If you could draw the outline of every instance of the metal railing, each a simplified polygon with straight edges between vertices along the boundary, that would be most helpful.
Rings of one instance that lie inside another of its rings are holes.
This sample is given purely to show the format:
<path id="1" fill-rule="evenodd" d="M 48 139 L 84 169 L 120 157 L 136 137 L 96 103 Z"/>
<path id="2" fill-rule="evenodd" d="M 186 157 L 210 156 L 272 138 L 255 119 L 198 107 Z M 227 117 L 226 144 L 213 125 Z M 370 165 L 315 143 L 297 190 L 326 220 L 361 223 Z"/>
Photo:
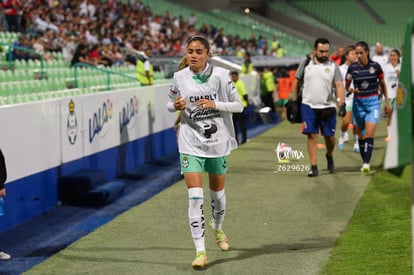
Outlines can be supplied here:
<path id="1" fill-rule="evenodd" d="M 42 79 L 45 77 L 44 60 L 43 56 L 33 50 L 24 47 L 16 46 L 12 45 L 14 44 L 1 43 L 0 41 L 0 46 L 6 46 L 8 47 L 7 52 L 8 70 L 13 70 L 13 61 L 14 63 L 13 57 L 13 53 L 12 55 L 13 50 L 17 50 L 21 51 L 26 52 L 39 58 L 40 62 L 40 79 Z"/>
<path id="2" fill-rule="evenodd" d="M 106 78 L 106 86 L 107 90 L 111 90 L 111 75 L 117 75 L 131 79 L 137 80 L 135 76 L 133 76 L 123 73 L 110 70 L 104 68 L 96 67 L 92 65 L 85 63 L 81 63 L 79 62 L 74 64 L 73 69 L 74 67 L 74 88 L 79 88 L 78 77 L 78 68 L 80 68 L 81 67 L 99 71 L 103 73 L 106 73 L 107 77 Z"/>

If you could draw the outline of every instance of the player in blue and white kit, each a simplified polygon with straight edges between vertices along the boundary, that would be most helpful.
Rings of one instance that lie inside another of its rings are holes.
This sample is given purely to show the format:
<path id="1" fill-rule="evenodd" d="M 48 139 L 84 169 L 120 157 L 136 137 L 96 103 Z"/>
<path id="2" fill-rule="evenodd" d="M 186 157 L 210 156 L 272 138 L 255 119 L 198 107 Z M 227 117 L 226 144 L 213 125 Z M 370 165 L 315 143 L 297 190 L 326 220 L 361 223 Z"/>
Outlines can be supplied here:
<path id="1" fill-rule="evenodd" d="M 370 161 L 374 145 L 374 136 L 377 124 L 379 122 L 381 109 L 380 104 L 380 98 L 378 92 L 378 87 L 380 84 L 385 101 L 385 110 L 387 114 L 391 111 L 388 98 L 387 89 L 385 84 L 383 71 L 379 63 L 372 61 L 369 57 L 369 48 L 366 42 L 360 41 L 355 46 L 358 61 L 349 66 L 346 76 L 346 91 L 354 93 L 353 105 L 352 109 L 354 121 L 354 126 L 359 137 L 358 141 L 360 148 L 360 152 L 363 163 L 361 170 L 363 172 L 370 172 Z M 351 88 L 351 83 L 353 83 L 354 88 Z"/>
<path id="2" fill-rule="evenodd" d="M 196 257 L 192 263 L 193 268 L 204 268 L 208 264 L 204 241 L 203 182 L 202 172 L 207 171 L 209 175 L 209 182 L 213 220 L 208 224 L 215 235 L 216 243 L 223 252 L 229 249 L 229 242 L 222 229 L 222 225 L 226 209 L 226 199 L 224 191 L 224 183 L 227 166 L 227 157 L 233 149 L 237 148 L 237 143 L 233 126 L 232 113 L 243 112 L 243 105 L 230 77 L 228 70 L 214 66 L 208 62 L 210 55 L 210 49 L 208 41 L 202 36 L 194 36 L 188 42 L 186 52 L 188 66 L 174 74 L 173 81 L 168 95 L 170 100 L 166 107 L 172 112 L 181 111 L 181 124 L 178 136 L 178 143 L 180 155 L 181 167 L 188 190 L 189 203 L 188 215 L 191 232 L 196 249 Z"/>

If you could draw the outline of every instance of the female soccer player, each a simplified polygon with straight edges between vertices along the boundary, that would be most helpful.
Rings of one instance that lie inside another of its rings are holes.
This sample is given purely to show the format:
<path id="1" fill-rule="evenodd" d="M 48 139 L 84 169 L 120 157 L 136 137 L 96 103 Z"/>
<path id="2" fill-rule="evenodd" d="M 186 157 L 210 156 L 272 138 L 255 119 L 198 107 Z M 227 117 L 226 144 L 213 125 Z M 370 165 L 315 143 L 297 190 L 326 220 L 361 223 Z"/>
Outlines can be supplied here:
<path id="1" fill-rule="evenodd" d="M 389 141 L 390 130 L 391 114 L 393 110 L 398 88 L 400 71 L 401 71 L 400 58 L 400 53 L 398 49 L 394 49 L 390 51 L 389 58 L 389 62 L 384 67 L 385 82 L 387 87 L 387 90 L 391 108 L 391 111 L 388 116 L 387 123 L 387 131 L 388 135 L 387 136 L 386 141 Z"/>
<path id="2" fill-rule="evenodd" d="M 346 111 L 346 115 L 342 119 L 341 131 L 340 136 L 338 140 L 338 147 L 340 151 L 344 150 L 344 143 L 349 140 L 348 129 L 352 121 L 352 113 L 353 97 L 353 93 L 347 92 L 345 94 Z M 344 79 L 344 88 L 345 86 L 346 73 L 350 64 L 354 63 L 356 61 L 355 46 L 351 45 L 346 48 L 345 53 L 345 62 L 339 68 L 342 75 Z M 354 144 L 353 149 L 355 152 L 359 152 L 358 136 L 356 132 L 355 128 L 353 128 L 354 138 Z"/>
<path id="3" fill-rule="evenodd" d="M 215 235 L 216 243 L 223 252 L 229 249 L 229 242 L 222 229 L 222 225 L 226 209 L 226 199 L 224 189 L 225 177 L 227 166 L 227 157 L 233 149 L 237 147 L 232 119 L 232 112 L 242 112 L 243 108 L 240 98 L 230 78 L 228 70 L 214 66 L 208 62 L 210 55 L 210 47 L 208 42 L 204 37 L 194 36 L 187 43 L 186 55 L 188 66 L 174 74 L 173 81 L 169 93 L 170 100 L 167 106 L 171 112 L 181 111 L 181 125 L 178 137 L 178 143 L 180 155 L 181 168 L 188 190 L 189 204 L 188 213 L 190 228 L 196 250 L 196 257 L 192 263 L 193 268 L 205 268 L 208 262 L 205 249 L 204 236 L 203 189 L 202 172 L 208 171 L 212 213 L 212 220 L 209 225 Z"/>
<path id="4" fill-rule="evenodd" d="M 360 41 L 355 46 L 356 54 L 358 61 L 349 66 L 346 76 L 346 91 L 354 93 L 354 97 L 352 111 L 354 119 L 354 126 L 358 135 L 358 141 L 363 164 L 360 171 L 366 173 L 370 171 L 370 161 L 374 145 L 374 136 L 377 124 L 380 118 L 380 98 L 378 92 L 378 85 L 380 85 L 385 101 L 385 111 L 387 114 L 391 111 L 387 91 L 384 79 L 384 74 L 379 63 L 372 61 L 369 56 L 369 48 L 366 42 Z M 353 82 L 353 88 L 350 87 Z"/>

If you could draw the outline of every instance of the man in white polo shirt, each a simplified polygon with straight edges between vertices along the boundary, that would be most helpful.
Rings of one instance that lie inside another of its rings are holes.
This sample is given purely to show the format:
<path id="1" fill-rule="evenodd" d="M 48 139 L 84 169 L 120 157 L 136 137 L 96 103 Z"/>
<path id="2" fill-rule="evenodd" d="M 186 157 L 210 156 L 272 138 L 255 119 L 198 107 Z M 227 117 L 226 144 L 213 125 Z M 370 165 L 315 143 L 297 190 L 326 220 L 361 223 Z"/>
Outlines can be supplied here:
<path id="1" fill-rule="evenodd" d="M 335 169 L 332 152 L 333 153 L 335 142 L 336 116 L 336 106 L 338 106 L 341 115 L 345 114 L 344 95 L 344 88 L 341 74 L 338 65 L 334 62 L 329 60 L 330 41 L 324 38 L 317 38 L 314 44 L 314 55 L 311 61 L 305 66 L 305 61 L 300 64 L 296 73 L 293 88 L 293 99 L 297 101 L 298 83 L 299 79 L 303 81 L 302 100 L 301 111 L 303 123 L 303 134 L 307 135 L 307 147 L 311 165 L 311 169 L 307 176 L 312 177 L 318 176 L 317 157 L 317 144 L 319 132 L 324 136 L 326 147 L 327 170 L 332 174 Z"/>

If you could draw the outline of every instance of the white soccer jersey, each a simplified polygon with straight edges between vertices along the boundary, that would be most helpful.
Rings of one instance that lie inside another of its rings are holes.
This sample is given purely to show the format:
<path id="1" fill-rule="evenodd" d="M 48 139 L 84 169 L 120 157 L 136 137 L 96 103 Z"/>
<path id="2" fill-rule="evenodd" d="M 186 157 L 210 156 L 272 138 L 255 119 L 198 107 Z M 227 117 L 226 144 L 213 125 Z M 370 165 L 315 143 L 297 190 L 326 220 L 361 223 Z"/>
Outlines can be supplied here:
<path id="1" fill-rule="evenodd" d="M 397 75 L 396 70 L 401 70 L 401 65 L 399 64 L 395 67 L 390 63 L 389 63 L 385 65 L 383 70 L 384 70 L 385 81 L 387 89 L 388 97 L 390 99 L 394 99 L 396 98 L 399 80 L 398 73 Z"/>
<path id="2" fill-rule="evenodd" d="M 389 61 L 388 56 L 386 55 L 374 55 L 371 59 L 376 62 L 380 64 L 382 70 L 384 71 L 384 69 L 386 65 Z"/>
<path id="3" fill-rule="evenodd" d="M 353 98 L 354 94 L 349 92 L 345 91 L 345 100 L 346 106 L 351 107 L 352 107 L 353 103 Z M 343 78 L 343 83 L 344 87 L 346 86 L 345 79 L 347 71 L 349 66 L 344 63 L 339 68 L 340 71 Z M 353 83 L 351 83 L 350 88 L 353 88 Z"/>
<path id="4" fill-rule="evenodd" d="M 229 76 L 229 71 L 219 67 L 207 64 L 206 68 L 202 73 L 198 75 L 190 71 L 189 67 L 182 69 L 174 74 L 173 81 L 169 93 L 170 101 L 167 106 L 170 111 L 176 111 L 174 107 L 174 99 L 181 95 L 186 102 L 186 106 L 185 110 L 181 111 L 181 124 L 178 136 L 178 143 L 180 153 L 188 154 L 203 157 L 219 157 L 229 155 L 231 151 L 237 147 L 232 119 L 232 112 L 242 112 L 243 108 L 240 98 Z M 203 97 L 216 103 L 216 109 L 199 109 L 195 103 Z"/>

